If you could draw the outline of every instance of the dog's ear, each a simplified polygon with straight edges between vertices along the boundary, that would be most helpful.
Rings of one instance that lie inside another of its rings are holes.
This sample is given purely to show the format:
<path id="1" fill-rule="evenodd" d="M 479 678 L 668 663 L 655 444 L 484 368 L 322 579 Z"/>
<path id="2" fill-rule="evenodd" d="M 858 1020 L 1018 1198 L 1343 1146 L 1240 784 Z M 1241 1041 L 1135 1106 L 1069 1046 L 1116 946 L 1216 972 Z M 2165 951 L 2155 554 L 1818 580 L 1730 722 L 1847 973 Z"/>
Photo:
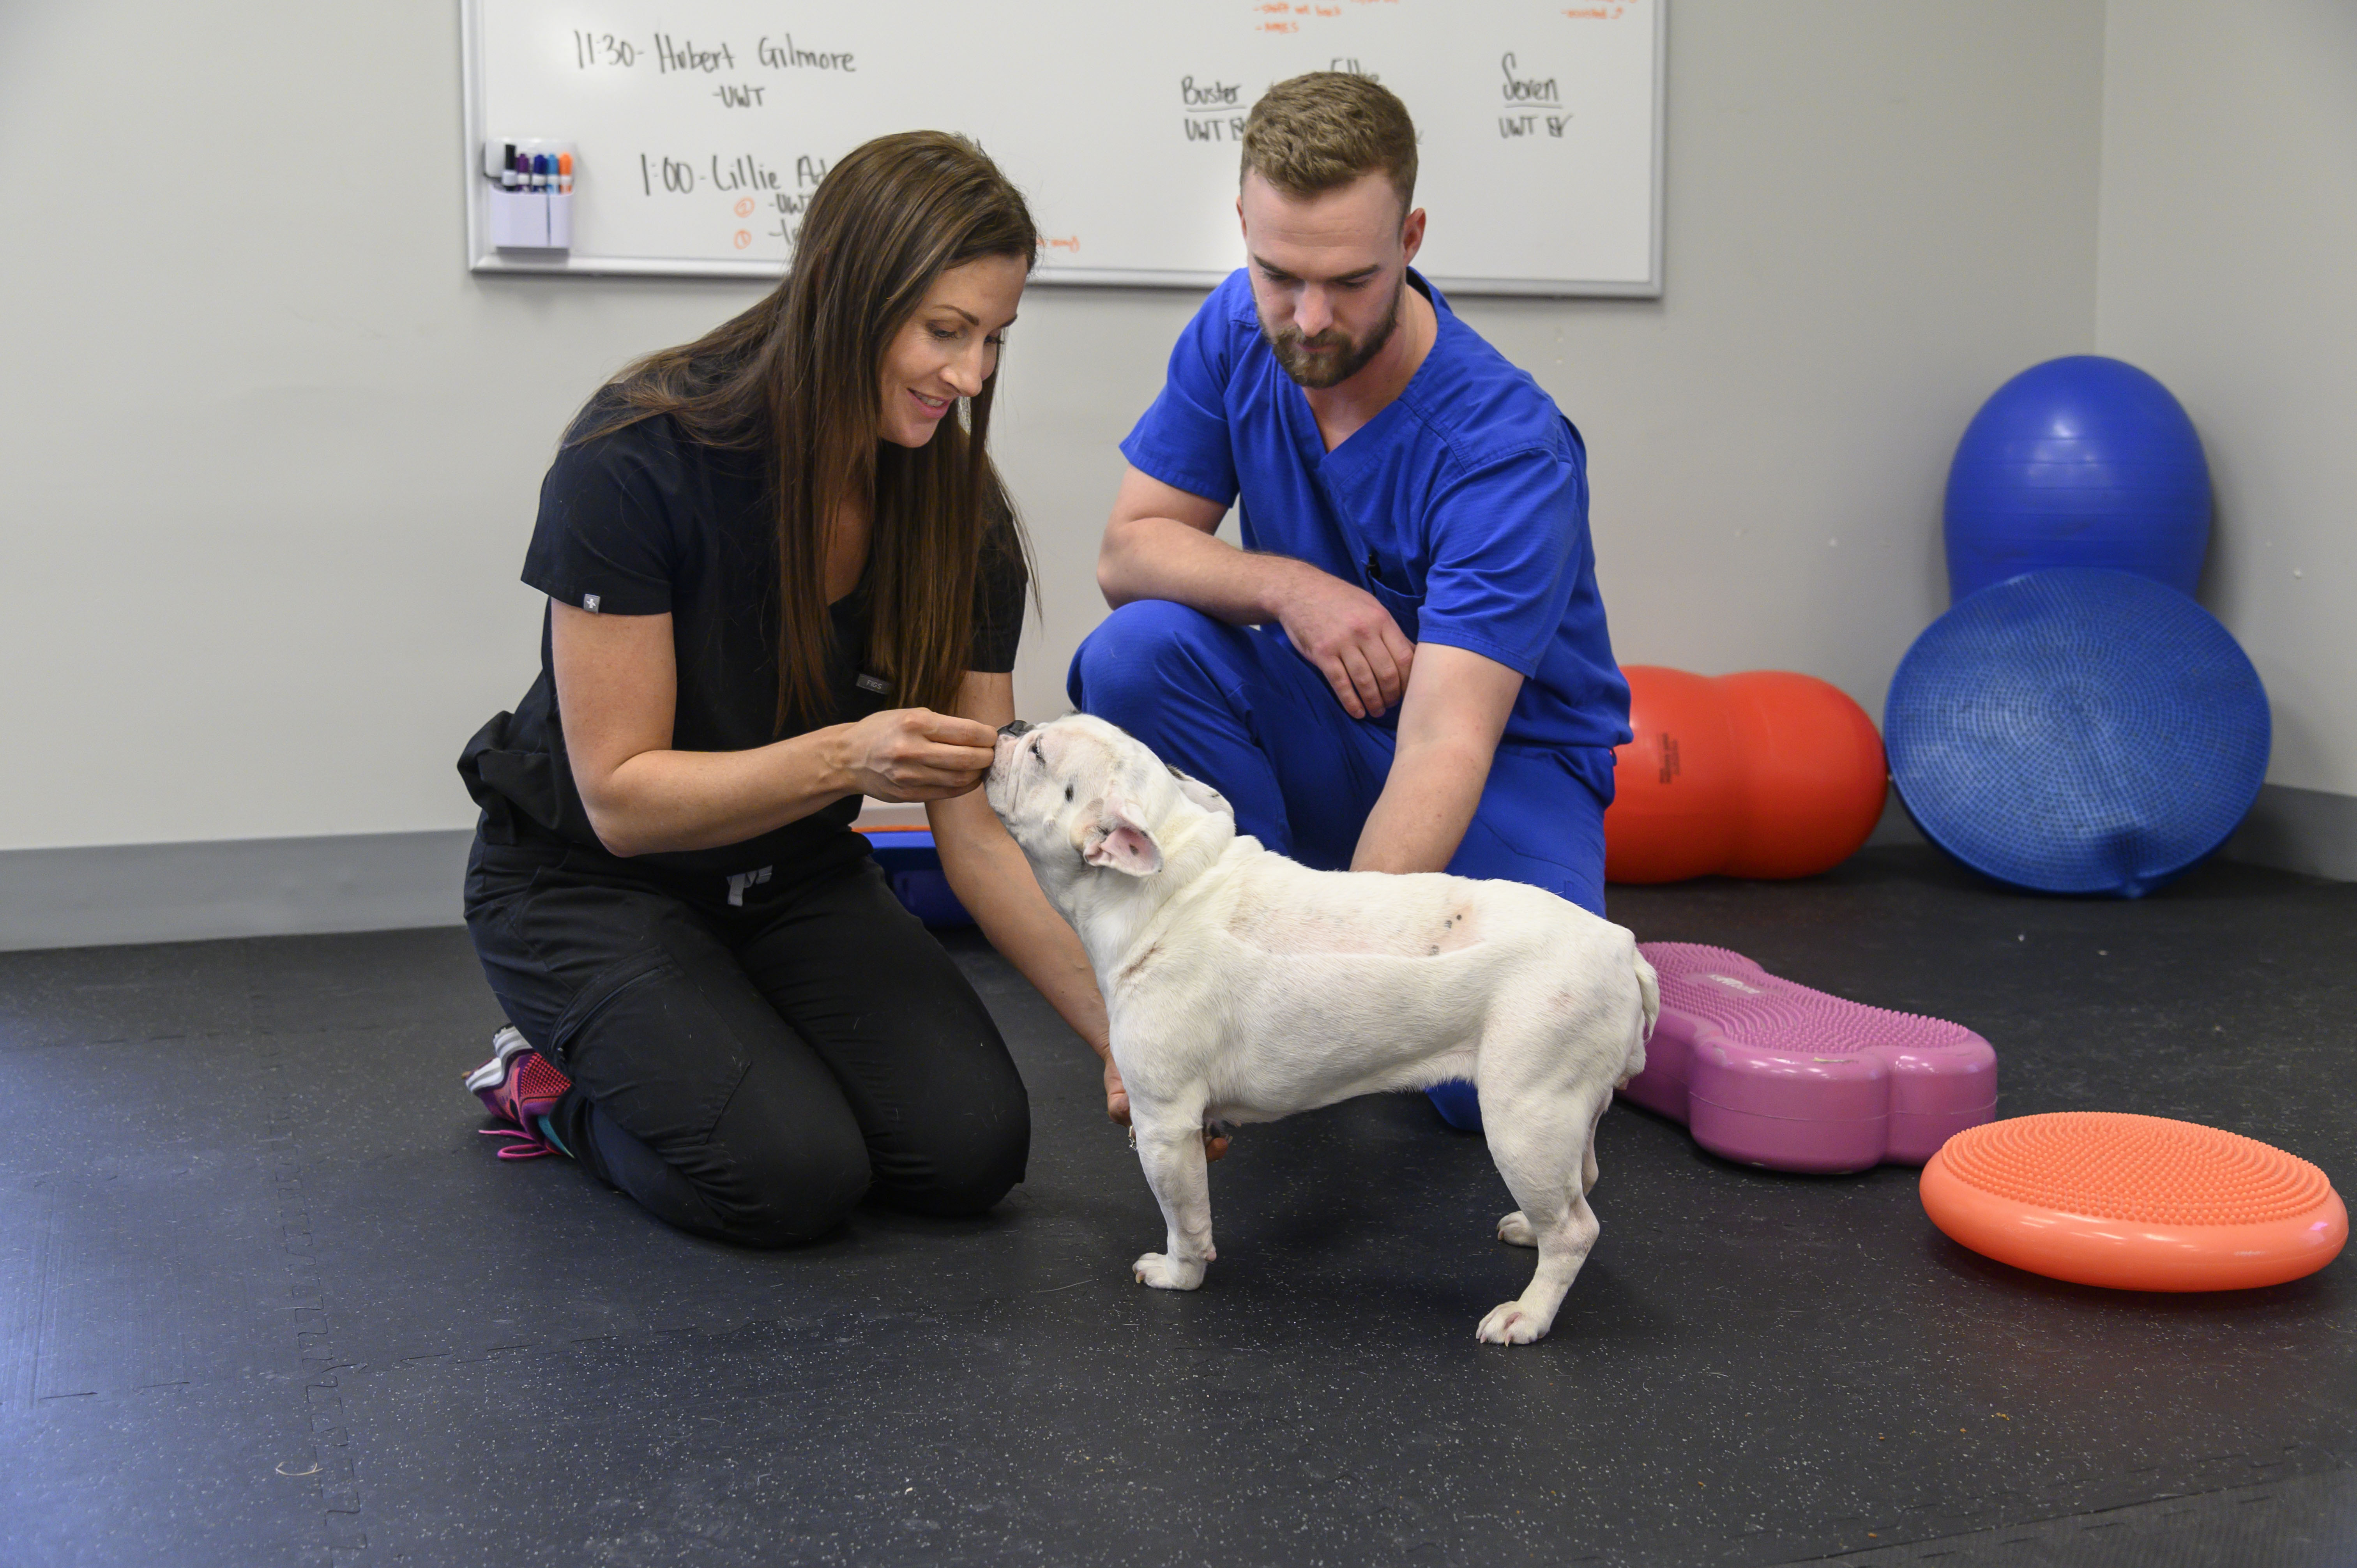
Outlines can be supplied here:
<path id="1" fill-rule="evenodd" d="M 1218 790 L 1176 768 L 1165 764 L 1168 771 L 1185 796 L 1195 804 L 1211 812 L 1226 816 L 1233 822 L 1235 814 L 1232 803 Z"/>
<path id="2" fill-rule="evenodd" d="M 1084 832 L 1082 856 L 1090 865 L 1105 866 L 1135 877 L 1152 876 L 1163 868 L 1163 857 L 1158 845 L 1128 803 L 1117 796 L 1107 796 L 1097 818 Z"/>

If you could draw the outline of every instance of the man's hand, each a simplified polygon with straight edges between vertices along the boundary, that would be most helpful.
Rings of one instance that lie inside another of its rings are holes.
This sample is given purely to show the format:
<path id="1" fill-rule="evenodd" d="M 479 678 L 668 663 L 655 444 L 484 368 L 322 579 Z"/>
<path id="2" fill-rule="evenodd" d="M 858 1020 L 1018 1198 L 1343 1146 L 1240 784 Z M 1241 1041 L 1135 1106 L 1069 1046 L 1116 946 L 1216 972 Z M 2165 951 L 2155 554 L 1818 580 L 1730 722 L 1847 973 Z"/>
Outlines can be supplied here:
<path id="1" fill-rule="evenodd" d="M 1415 650 L 1383 605 L 1365 590 L 1303 563 L 1293 563 L 1297 569 L 1286 584 L 1278 618 L 1290 643 L 1324 675 L 1346 711 L 1355 719 L 1379 717 L 1400 702 L 1408 683 Z"/>
<path id="2" fill-rule="evenodd" d="M 1109 1120 L 1126 1128 L 1130 1122 L 1128 1097 L 1117 1067 L 1109 1054 L 1104 1059 L 1103 1079 Z M 1230 1146 L 1230 1139 L 1225 1133 L 1216 1133 L 1208 1125 L 1203 1131 L 1206 1161 L 1216 1161 L 1224 1156 Z"/>
<path id="3" fill-rule="evenodd" d="M 1403 701 L 1415 650 L 1379 601 L 1355 585 L 1286 556 L 1247 553 L 1214 537 L 1227 505 L 1168 485 L 1132 467 L 1126 472 L 1101 548 L 1097 578 L 1109 606 L 1115 608 L 1143 598 L 1179 603 L 1234 626 L 1281 625 L 1293 645 L 1326 677 L 1344 709 L 1354 718 L 1381 715 Z"/>

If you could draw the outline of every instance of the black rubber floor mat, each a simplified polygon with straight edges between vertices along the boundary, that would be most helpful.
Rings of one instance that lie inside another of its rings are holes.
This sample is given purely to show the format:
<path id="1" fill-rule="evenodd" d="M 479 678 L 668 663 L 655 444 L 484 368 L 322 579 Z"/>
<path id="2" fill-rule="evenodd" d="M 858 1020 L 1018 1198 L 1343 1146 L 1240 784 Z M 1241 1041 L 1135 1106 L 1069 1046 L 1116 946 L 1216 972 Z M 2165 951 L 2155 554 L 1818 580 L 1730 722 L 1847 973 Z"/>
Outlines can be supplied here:
<path id="1" fill-rule="evenodd" d="M 2348 1261 L 2302 1283 L 2231 1297 L 2124 1296 L 2022 1275 L 1953 1247 L 1924 1220 L 1907 1170 L 1818 1179 L 1733 1167 L 1698 1151 L 1677 1125 L 1622 1108 L 1602 1124 L 1599 1246 L 1545 1343 L 1512 1352 L 1472 1341 L 1480 1314 L 1521 1289 L 1530 1256 L 1491 1239 L 1508 1198 L 1480 1140 L 1447 1133 L 1419 1096 L 1365 1100 L 1243 1133 L 1212 1178 L 1220 1260 L 1193 1295 L 1140 1290 L 1126 1270 L 1161 1222 L 1121 1133 L 1103 1121 L 1096 1065 L 1023 982 L 971 935 L 951 944 L 999 1019 L 1031 1089 L 1036 1128 L 1029 1178 L 992 1217 L 954 1224 L 864 1209 L 837 1236 L 791 1253 L 751 1253 L 673 1234 L 559 1159 L 501 1165 L 460 1081 L 499 1023 L 461 932 L 444 930 L 0 956 L 0 1563 L 1191 1563 L 1773 1564 L 1843 1552 L 1993 1549 L 1997 1535 L 2076 1552 L 2163 1509 L 2169 1550 L 2230 1526 L 2291 1552 L 2313 1537 L 2357 1554 L 2346 1510 L 2303 1515 L 2281 1499 L 2346 1466 L 2357 1414 L 2357 1290 Z M 2357 1170 L 2357 888 L 2221 865 L 2136 905 L 2019 898 L 1964 877 L 1921 850 L 1886 850 L 1810 883 L 1614 889 L 1612 913 L 1645 939 L 1718 942 L 1806 985 L 1970 1024 L 1999 1050 L 2003 1113 L 2104 1107 L 2212 1122 L 2313 1158 L 2347 1188 Z"/>

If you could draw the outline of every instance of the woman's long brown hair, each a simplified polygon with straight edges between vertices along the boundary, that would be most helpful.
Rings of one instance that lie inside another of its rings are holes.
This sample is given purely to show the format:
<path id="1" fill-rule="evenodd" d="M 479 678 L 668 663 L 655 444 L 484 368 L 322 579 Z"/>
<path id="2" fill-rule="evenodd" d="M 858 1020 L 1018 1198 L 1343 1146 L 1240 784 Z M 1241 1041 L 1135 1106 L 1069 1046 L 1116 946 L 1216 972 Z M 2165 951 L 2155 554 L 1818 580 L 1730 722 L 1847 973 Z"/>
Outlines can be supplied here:
<path id="1" fill-rule="evenodd" d="M 986 549 L 1028 557 L 1020 525 L 985 448 L 996 374 L 920 449 L 879 441 L 884 352 L 942 271 L 987 255 L 1036 259 L 1037 234 L 1023 198 L 974 144 L 947 133 L 912 132 L 879 137 L 850 152 L 825 175 L 807 208 L 789 274 L 773 294 L 694 342 L 652 353 L 626 368 L 601 395 L 603 413 L 583 421 L 566 440 L 584 442 L 644 418 L 667 413 L 697 443 L 761 455 L 774 498 L 779 596 L 778 729 L 827 714 L 825 566 L 830 524 L 845 499 L 866 498 L 870 507 L 871 646 L 864 651 L 872 668 L 892 682 L 896 705 L 949 708 L 969 663 L 979 563 Z"/>

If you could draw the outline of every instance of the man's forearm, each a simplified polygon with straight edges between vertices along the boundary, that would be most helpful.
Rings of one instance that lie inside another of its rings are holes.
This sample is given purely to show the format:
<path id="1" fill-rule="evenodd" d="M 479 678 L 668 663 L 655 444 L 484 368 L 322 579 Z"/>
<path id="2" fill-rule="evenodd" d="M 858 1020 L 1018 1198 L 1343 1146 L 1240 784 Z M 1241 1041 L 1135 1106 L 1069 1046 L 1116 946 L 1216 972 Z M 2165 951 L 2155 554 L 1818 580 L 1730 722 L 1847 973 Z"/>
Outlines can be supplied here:
<path id="1" fill-rule="evenodd" d="M 1447 645 L 1425 644 L 1417 650 L 1414 674 L 1401 708 L 1394 759 L 1383 789 L 1361 833 L 1351 869 L 1398 873 L 1443 870 L 1455 855 L 1479 806 L 1497 746 L 1523 679 L 1516 671 L 1480 654 Z"/>
<path id="2" fill-rule="evenodd" d="M 1352 859 L 1351 870 L 1401 873 L 1444 870 L 1454 856 L 1477 811 L 1494 749 L 1461 740 L 1442 740 L 1417 746 L 1404 746 L 1396 752 L 1385 786 L 1365 822 Z"/>
<path id="3" fill-rule="evenodd" d="M 1290 558 L 1246 552 L 1174 519 L 1141 516 L 1108 527 L 1098 563 L 1098 582 L 1109 606 L 1115 608 L 1135 600 L 1160 599 L 1184 604 L 1215 618 L 1235 625 L 1262 625 L 1279 620 L 1289 585 L 1300 572 L 1312 569 Z"/>

